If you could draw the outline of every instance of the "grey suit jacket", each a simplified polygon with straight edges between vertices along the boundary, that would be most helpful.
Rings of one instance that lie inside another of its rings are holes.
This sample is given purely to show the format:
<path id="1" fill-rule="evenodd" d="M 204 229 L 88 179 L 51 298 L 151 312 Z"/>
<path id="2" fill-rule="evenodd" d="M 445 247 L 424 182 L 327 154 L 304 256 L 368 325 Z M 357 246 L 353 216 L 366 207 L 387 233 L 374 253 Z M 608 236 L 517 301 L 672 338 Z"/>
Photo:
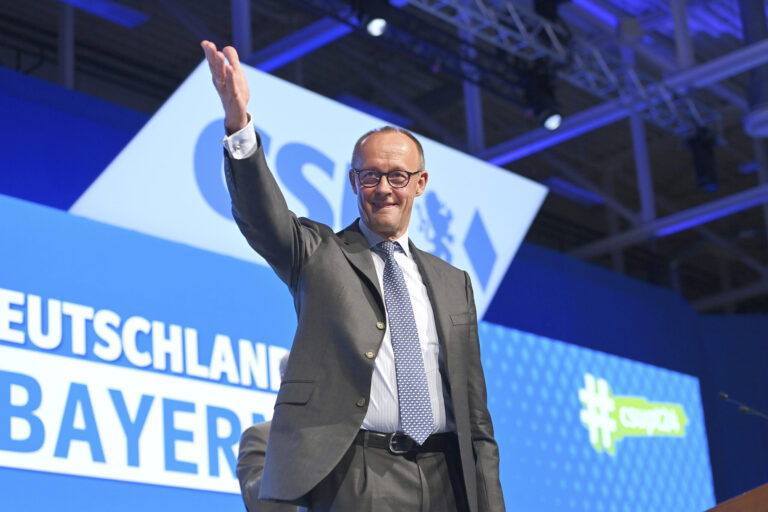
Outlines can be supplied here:
<path id="1" fill-rule="evenodd" d="M 368 243 L 355 223 L 338 233 L 323 224 L 293 215 L 267 165 L 259 143 L 259 149 L 248 159 L 235 160 L 226 155 L 225 173 L 233 205 L 233 216 L 249 244 L 268 262 L 293 295 L 298 324 L 287 369 L 277 397 L 259 497 L 284 500 L 306 505 L 307 494 L 332 470 L 351 445 L 367 411 L 375 356 L 382 341 L 386 319 L 384 305 Z M 444 364 L 441 369 L 449 391 L 456 425 L 465 486 L 471 510 L 484 512 L 505 510 L 498 472 L 499 455 L 486 402 L 486 387 L 480 359 L 475 303 L 468 274 L 411 245 L 411 251 L 424 279 L 433 308 Z"/>
<path id="2" fill-rule="evenodd" d="M 244 431 L 240 441 L 237 468 L 237 473 L 243 499 L 248 512 L 297 512 L 297 507 L 293 505 L 277 503 L 258 499 L 259 490 L 262 476 L 271 422 L 267 421 L 253 425 Z"/>

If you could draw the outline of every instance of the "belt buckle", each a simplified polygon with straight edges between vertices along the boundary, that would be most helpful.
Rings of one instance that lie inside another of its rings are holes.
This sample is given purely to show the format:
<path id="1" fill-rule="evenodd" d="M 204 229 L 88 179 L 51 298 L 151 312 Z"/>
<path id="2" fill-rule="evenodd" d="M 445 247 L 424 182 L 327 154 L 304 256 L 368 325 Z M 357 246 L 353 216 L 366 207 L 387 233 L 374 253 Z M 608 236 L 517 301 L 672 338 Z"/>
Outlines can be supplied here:
<path id="1" fill-rule="evenodd" d="M 409 453 L 413 447 L 413 441 L 405 434 L 397 432 L 390 435 L 388 448 L 391 454 L 401 455 Z M 407 446 L 407 448 L 403 449 L 403 444 Z"/>

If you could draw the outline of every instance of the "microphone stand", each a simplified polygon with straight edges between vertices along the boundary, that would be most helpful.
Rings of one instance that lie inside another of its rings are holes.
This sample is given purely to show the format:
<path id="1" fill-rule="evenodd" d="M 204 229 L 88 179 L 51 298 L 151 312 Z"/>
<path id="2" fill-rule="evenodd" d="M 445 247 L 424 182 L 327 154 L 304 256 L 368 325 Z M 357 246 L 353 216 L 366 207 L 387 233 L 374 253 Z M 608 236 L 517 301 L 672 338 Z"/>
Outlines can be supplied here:
<path id="1" fill-rule="evenodd" d="M 762 418 L 768 421 L 768 414 L 756 409 L 750 407 L 745 404 L 731 398 L 730 398 L 728 394 L 724 392 L 720 392 L 717 396 L 724 401 L 735 405 L 741 413 L 748 415 L 754 415 Z"/>

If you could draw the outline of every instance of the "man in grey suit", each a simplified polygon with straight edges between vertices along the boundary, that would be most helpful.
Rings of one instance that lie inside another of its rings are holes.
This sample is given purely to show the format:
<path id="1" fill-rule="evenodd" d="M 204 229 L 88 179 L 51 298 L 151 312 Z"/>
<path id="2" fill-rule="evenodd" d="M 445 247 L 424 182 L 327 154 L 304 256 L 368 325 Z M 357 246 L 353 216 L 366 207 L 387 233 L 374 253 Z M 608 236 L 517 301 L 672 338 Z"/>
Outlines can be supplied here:
<path id="1" fill-rule="evenodd" d="M 225 114 L 225 172 L 236 222 L 251 246 L 267 261 L 293 294 L 298 323 L 286 375 L 277 397 L 259 498 L 301 504 L 313 511 L 504 511 L 504 502 L 498 475 L 499 455 L 486 402 L 486 389 L 480 358 L 474 297 L 468 274 L 415 247 L 406 236 L 414 200 L 423 193 L 429 180 L 420 143 L 409 132 L 389 126 L 363 135 L 355 145 L 349 179 L 357 198 L 361 218 L 337 234 L 324 224 L 295 216 L 288 208 L 267 163 L 246 109 L 250 92 L 235 49 L 228 47 L 220 52 L 211 42 L 202 43 Z"/>

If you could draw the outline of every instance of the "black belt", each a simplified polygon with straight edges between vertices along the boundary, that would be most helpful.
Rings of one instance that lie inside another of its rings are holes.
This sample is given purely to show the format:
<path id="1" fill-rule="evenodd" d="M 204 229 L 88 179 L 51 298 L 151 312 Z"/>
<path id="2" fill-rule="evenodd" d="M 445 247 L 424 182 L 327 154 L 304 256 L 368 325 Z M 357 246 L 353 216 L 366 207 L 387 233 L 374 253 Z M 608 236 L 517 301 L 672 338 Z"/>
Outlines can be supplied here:
<path id="1" fill-rule="evenodd" d="M 356 444 L 369 447 L 384 449 L 388 450 L 390 453 L 399 455 L 423 452 L 444 452 L 454 445 L 456 438 L 455 434 L 451 433 L 440 433 L 430 435 L 421 446 L 404 433 L 392 433 L 392 434 L 366 430 L 360 430 L 355 439 Z"/>

